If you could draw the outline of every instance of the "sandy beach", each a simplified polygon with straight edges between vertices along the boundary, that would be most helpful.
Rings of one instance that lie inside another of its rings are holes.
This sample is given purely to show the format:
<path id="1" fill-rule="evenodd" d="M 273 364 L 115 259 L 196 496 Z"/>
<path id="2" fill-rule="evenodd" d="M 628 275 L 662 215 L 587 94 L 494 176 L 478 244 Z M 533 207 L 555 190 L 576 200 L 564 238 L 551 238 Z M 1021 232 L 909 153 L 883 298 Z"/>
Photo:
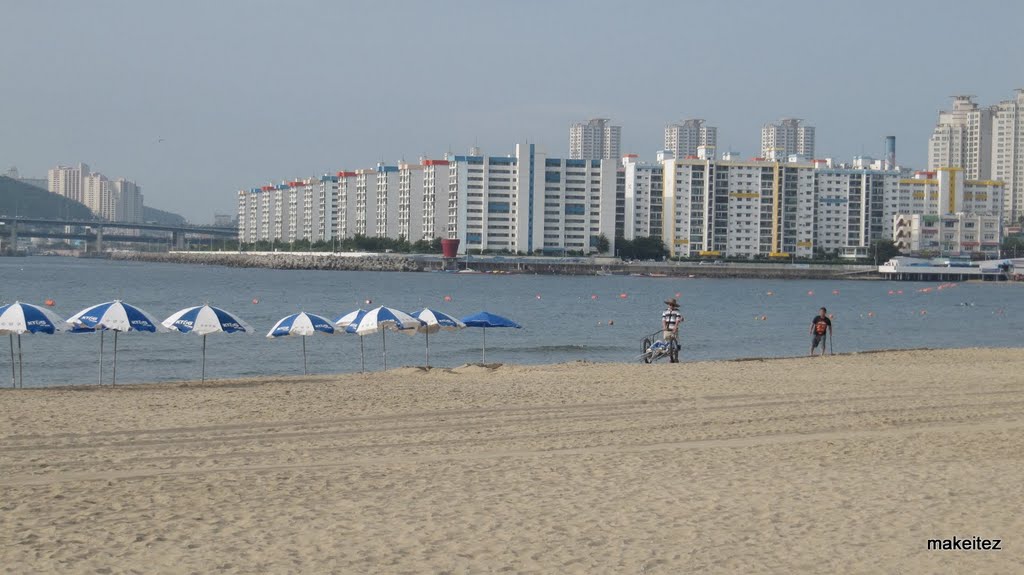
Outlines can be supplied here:
<path id="1" fill-rule="evenodd" d="M 546 366 L 468 366 L 451 370 L 403 368 L 383 373 L 261 380 L 0 391 L 0 571 L 12 573 L 870 573 L 1024 573 L 1024 350 L 973 349 L 871 353 L 814 358 L 646 365 L 576 363 Z M 1000 550 L 928 550 L 928 539 L 1000 538 Z"/>

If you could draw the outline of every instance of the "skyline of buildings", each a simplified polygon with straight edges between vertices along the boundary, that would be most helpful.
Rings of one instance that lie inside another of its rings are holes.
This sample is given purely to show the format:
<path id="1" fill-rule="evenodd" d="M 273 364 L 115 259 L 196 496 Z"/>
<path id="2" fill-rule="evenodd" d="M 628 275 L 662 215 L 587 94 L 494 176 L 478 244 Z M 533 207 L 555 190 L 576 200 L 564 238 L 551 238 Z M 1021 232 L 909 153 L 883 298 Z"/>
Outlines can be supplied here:
<path id="1" fill-rule="evenodd" d="M 685 158 L 689 156 L 696 156 L 701 146 L 717 148 L 717 128 L 708 126 L 704 119 L 688 119 L 678 123 L 669 124 L 665 129 L 664 144 L 663 149 L 670 152 L 677 158 Z"/>
<path id="2" fill-rule="evenodd" d="M 135 182 L 122 178 L 111 180 L 101 173 L 91 171 L 87 164 L 80 163 L 75 166 L 58 166 L 48 171 L 47 184 L 48 191 L 62 196 L 85 205 L 98 217 L 111 221 L 139 223 L 144 221 L 144 198 L 140 187 Z"/>
<path id="3" fill-rule="evenodd" d="M 473 153 L 352 171 L 238 191 L 239 234 L 242 242 L 308 240 L 313 242 L 360 235 L 408 240 L 460 239 L 460 253 L 484 251 L 535 254 L 595 253 L 603 235 L 613 255 L 618 238 L 660 237 L 673 257 L 812 257 L 828 251 L 856 258 L 866 256 L 871 243 L 884 238 L 937 251 L 998 253 L 1001 236 L 1002 186 L 999 182 L 967 180 L 961 168 L 945 167 L 937 171 L 884 170 L 885 162 L 862 158 L 850 164 L 837 164 L 828 159 L 806 160 L 795 154 L 781 162 L 764 158 L 743 159 L 732 153 L 719 160 L 704 146 L 697 157 L 678 158 L 664 151 L 656 162 L 643 162 L 630 153 L 618 161 L 552 158 L 532 144 L 520 142 L 512 155 L 495 156 Z"/>
<path id="4" fill-rule="evenodd" d="M 1007 222 L 1017 222 L 1024 214 L 1024 89 L 1016 89 L 1012 98 L 990 106 L 979 106 L 970 95 L 954 95 L 952 110 L 939 112 L 939 117 L 928 144 L 928 169 L 933 170 L 941 166 L 961 166 L 969 178 L 1004 182 L 1006 189 L 1003 212 Z"/>

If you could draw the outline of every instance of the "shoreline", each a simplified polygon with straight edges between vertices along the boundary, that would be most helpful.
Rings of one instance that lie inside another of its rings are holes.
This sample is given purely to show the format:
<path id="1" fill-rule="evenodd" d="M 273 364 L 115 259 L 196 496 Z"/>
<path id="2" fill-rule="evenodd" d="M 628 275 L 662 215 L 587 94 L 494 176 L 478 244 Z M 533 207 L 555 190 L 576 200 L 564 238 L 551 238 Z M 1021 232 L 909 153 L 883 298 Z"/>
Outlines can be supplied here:
<path id="1" fill-rule="evenodd" d="M 689 278 L 756 279 L 821 279 L 878 280 L 883 279 L 874 266 L 821 264 L 741 263 L 702 264 L 693 262 L 664 262 L 625 263 L 615 258 L 566 258 L 494 256 L 461 256 L 456 260 L 447 262 L 438 256 L 394 254 L 296 252 L 167 252 L 111 252 L 112 260 L 223 266 L 227 267 L 302 270 L 357 271 L 456 272 L 467 268 L 476 273 L 593 276 L 608 275 L 627 276 Z"/>
<path id="2" fill-rule="evenodd" d="M 432 572 L 738 572 L 754 574 L 788 572 L 1018 572 L 1024 565 L 1016 534 L 1024 531 L 1019 484 L 1024 466 L 1024 349 L 970 349 L 841 354 L 825 359 L 808 357 L 645 365 L 576 363 L 421 371 L 405 368 L 362 374 L 136 386 L 79 394 L 84 388 L 51 389 L 37 393 L 1 394 L 0 448 L 0 529 L 10 535 L 0 560 L 12 572 Z M 1002 540 L 1001 551 L 929 551 L 927 541 L 955 536 Z"/>

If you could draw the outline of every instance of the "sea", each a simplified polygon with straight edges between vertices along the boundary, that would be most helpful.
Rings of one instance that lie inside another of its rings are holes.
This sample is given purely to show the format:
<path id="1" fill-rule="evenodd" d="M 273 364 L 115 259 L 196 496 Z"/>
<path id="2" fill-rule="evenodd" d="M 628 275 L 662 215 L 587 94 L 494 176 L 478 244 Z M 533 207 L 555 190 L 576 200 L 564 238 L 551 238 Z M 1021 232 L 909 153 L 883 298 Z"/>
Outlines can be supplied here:
<path id="1" fill-rule="evenodd" d="M 1024 283 L 935 283 L 847 280 L 776 280 L 609 276 L 577 276 L 277 270 L 39 256 L 0 258 L 0 302 L 52 303 L 51 309 L 64 318 L 92 305 L 116 299 L 141 307 L 162 320 L 181 308 L 208 303 L 235 313 L 254 327 L 255 334 L 213 334 L 207 340 L 207 377 L 214 379 L 303 374 L 302 337 L 266 338 L 276 320 L 302 310 L 333 319 L 356 309 L 384 305 L 412 313 L 427 307 L 461 318 L 483 310 L 513 319 L 522 329 L 486 329 L 486 362 L 490 363 L 541 364 L 582 361 L 639 363 L 643 338 L 658 332 L 665 299 L 677 298 L 684 320 L 681 329 L 682 361 L 807 355 L 811 319 L 823 305 L 834 319 L 833 352 L 908 348 L 1019 347 L 1024 339 Z M 311 375 L 382 370 L 385 344 L 388 368 L 426 364 L 425 338 L 392 333 L 362 337 L 350 334 L 306 337 L 307 367 Z M 117 384 L 199 379 L 202 337 L 182 334 L 125 333 L 118 337 Z M 99 338 L 98 334 L 22 335 L 24 387 L 99 384 Z M 430 335 L 429 362 L 436 368 L 481 362 L 485 334 L 479 327 Z M 0 345 L 0 385 L 10 385 L 10 350 L 7 340 Z M 106 334 L 103 383 L 111 383 L 112 337 Z"/>

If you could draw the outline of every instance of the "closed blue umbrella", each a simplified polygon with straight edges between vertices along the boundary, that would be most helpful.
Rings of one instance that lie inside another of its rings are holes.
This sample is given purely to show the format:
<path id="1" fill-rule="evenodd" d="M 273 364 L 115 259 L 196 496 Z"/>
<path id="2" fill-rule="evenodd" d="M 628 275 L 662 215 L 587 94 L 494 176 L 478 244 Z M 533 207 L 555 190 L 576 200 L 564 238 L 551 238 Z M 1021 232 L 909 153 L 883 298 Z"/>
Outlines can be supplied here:
<path id="1" fill-rule="evenodd" d="M 308 374 L 307 367 L 305 338 L 310 335 L 320 334 L 331 335 L 336 333 L 334 325 L 327 319 L 317 315 L 301 312 L 283 318 L 276 323 L 267 335 L 268 338 L 273 338 L 289 336 L 302 336 L 303 365 L 304 375 Z"/>
<path id="2" fill-rule="evenodd" d="M 462 318 L 462 322 L 468 327 L 476 327 L 483 328 L 483 336 L 482 363 L 486 363 L 486 328 L 513 328 L 520 329 L 522 326 L 507 318 L 490 313 L 485 311 L 481 311 L 476 314 Z"/>
<path id="3" fill-rule="evenodd" d="M 155 333 L 169 331 L 153 316 L 140 308 L 124 303 L 119 300 L 115 300 L 87 308 L 79 312 L 66 321 L 74 327 L 73 332 L 94 331 L 100 331 L 99 383 L 102 384 L 103 333 L 107 330 L 114 331 L 114 350 L 112 384 L 116 384 L 117 344 L 118 333 L 132 331 Z"/>
<path id="4" fill-rule="evenodd" d="M 0 306 L 0 335 L 7 334 L 10 339 L 12 370 L 12 386 L 16 386 L 16 381 L 20 380 L 21 387 L 23 387 L 23 368 L 21 340 L 21 334 L 53 334 L 65 331 L 70 327 L 65 321 L 50 310 L 34 305 L 16 302 L 12 304 Z M 14 350 L 15 335 L 17 337 L 18 347 L 18 380 L 15 379 Z"/>
<path id="5" fill-rule="evenodd" d="M 342 329 L 347 333 L 356 333 L 355 327 L 366 313 L 366 310 L 360 309 L 356 310 L 340 316 L 334 320 L 335 326 Z M 365 372 L 365 361 L 363 339 L 364 335 L 359 335 L 360 340 L 361 372 Z"/>
<path id="6" fill-rule="evenodd" d="M 202 305 L 180 310 L 162 322 L 163 326 L 182 333 L 194 333 L 203 337 L 202 352 L 202 381 L 205 382 L 206 335 L 220 332 L 227 333 L 242 333 L 253 334 L 252 328 L 244 321 L 227 311 L 207 305 Z"/>
<path id="7" fill-rule="evenodd" d="M 410 335 L 414 335 L 421 324 L 419 320 L 397 309 L 382 306 L 366 312 L 355 326 L 354 333 L 364 335 L 380 332 L 382 336 L 383 347 L 382 354 L 383 366 L 386 371 L 386 331 L 397 331 Z"/>
<path id="8" fill-rule="evenodd" d="M 426 366 L 429 367 L 429 334 L 438 332 L 442 330 L 449 331 L 455 331 L 460 330 L 466 327 L 464 323 L 457 319 L 442 312 L 426 308 L 413 315 L 423 323 L 418 330 L 424 334 L 426 342 Z"/>

